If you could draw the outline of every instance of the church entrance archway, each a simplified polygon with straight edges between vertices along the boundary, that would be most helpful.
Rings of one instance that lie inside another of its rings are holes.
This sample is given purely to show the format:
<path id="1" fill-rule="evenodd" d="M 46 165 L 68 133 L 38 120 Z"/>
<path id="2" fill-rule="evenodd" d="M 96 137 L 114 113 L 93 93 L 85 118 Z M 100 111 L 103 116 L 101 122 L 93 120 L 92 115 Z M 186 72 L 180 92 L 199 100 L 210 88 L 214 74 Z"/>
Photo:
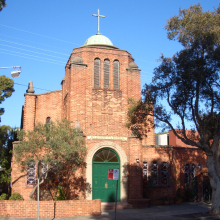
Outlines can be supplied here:
<path id="1" fill-rule="evenodd" d="M 101 199 L 101 202 L 113 202 L 115 201 L 116 191 L 116 185 L 117 181 L 115 180 L 109 180 L 108 177 L 108 169 L 119 169 L 119 181 L 120 179 L 120 159 L 118 155 L 113 149 L 109 148 L 102 148 L 96 152 L 93 158 L 92 167 L 92 199 Z M 118 201 L 120 201 L 120 184 L 118 184 L 117 202 Z"/>

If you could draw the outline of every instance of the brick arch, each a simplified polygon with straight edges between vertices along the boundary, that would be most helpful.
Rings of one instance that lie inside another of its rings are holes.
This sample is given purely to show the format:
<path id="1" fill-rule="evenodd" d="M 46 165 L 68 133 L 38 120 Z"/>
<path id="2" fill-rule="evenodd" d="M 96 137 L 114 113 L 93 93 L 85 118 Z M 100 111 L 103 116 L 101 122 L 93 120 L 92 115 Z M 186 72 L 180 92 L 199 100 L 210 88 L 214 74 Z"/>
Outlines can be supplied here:
<path id="1" fill-rule="evenodd" d="M 122 202 L 127 202 L 127 157 L 124 151 L 120 146 L 115 143 L 108 141 L 104 141 L 106 142 L 101 142 L 97 144 L 89 150 L 87 156 L 86 161 L 87 167 L 86 172 L 87 186 L 86 199 L 88 200 L 92 200 L 92 190 L 91 192 L 92 186 L 92 162 L 94 154 L 99 150 L 103 148 L 110 148 L 115 150 L 119 156 L 120 158 L 120 173 L 121 177 L 120 182 L 121 193 L 120 197 Z"/>

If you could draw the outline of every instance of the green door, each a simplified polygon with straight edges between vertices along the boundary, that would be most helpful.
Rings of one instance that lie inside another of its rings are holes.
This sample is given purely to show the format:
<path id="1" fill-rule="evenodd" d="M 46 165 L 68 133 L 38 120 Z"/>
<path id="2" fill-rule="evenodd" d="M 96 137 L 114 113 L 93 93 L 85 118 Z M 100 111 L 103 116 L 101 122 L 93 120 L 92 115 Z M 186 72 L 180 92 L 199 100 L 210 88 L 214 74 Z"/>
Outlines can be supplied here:
<path id="1" fill-rule="evenodd" d="M 117 180 L 109 180 L 108 177 L 108 169 L 119 169 L 118 191 L 117 196 L 117 201 L 120 201 L 120 161 L 119 157 L 115 151 L 111 149 L 105 148 L 103 148 L 96 153 L 93 158 L 93 175 L 92 194 L 92 198 L 95 199 L 101 199 L 101 202 L 115 202 Z"/>

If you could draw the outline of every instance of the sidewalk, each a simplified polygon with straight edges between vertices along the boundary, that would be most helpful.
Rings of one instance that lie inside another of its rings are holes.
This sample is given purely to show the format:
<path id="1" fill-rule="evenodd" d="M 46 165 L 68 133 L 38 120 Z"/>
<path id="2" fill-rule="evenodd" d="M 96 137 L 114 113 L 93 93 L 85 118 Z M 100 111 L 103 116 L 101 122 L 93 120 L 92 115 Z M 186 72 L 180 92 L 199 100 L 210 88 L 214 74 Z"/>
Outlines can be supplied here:
<path id="1" fill-rule="evenodd" d="M 219 217 L 215 216 L 205 215 L 210 209 L 211 205 L 204 203 L 186 203 L 184 202 L 178 205 L 169 205 L 151 206 L 150 208 L 142 209 L 131 209 L 117 210 L 116 220 L 121 220 L 188 220 L 192 219 L 197 220 L 220 219 Z M 87 217 L 82 216 L 78 217 L 48 218 L 39 218 L 42 220 L 114 220 L 114 210 L 107 211 L 103 211 L 100 216 L 85 216 Z M 0 220 L 35 220 L 38 218 L 26 218 L 4 217 L 0 217 Z"/>

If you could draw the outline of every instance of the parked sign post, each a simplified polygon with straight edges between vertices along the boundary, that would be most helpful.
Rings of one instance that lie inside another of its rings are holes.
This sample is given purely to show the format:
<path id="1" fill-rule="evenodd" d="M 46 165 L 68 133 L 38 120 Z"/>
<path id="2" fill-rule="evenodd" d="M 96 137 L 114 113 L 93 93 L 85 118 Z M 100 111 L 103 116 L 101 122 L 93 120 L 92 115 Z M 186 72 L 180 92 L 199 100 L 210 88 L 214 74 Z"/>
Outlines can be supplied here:
<path id="1" fill-rule="evenodd" d="M 116 212 L 117 202 L 117 198 L 118 184 L 119 173 L 119 169 L 109 169 L 108 172 L 108 179 L 115 180 L 117 180 L 116 186 L 116 190 L 115 205 L 115 220 L 116 220 Z"/>

